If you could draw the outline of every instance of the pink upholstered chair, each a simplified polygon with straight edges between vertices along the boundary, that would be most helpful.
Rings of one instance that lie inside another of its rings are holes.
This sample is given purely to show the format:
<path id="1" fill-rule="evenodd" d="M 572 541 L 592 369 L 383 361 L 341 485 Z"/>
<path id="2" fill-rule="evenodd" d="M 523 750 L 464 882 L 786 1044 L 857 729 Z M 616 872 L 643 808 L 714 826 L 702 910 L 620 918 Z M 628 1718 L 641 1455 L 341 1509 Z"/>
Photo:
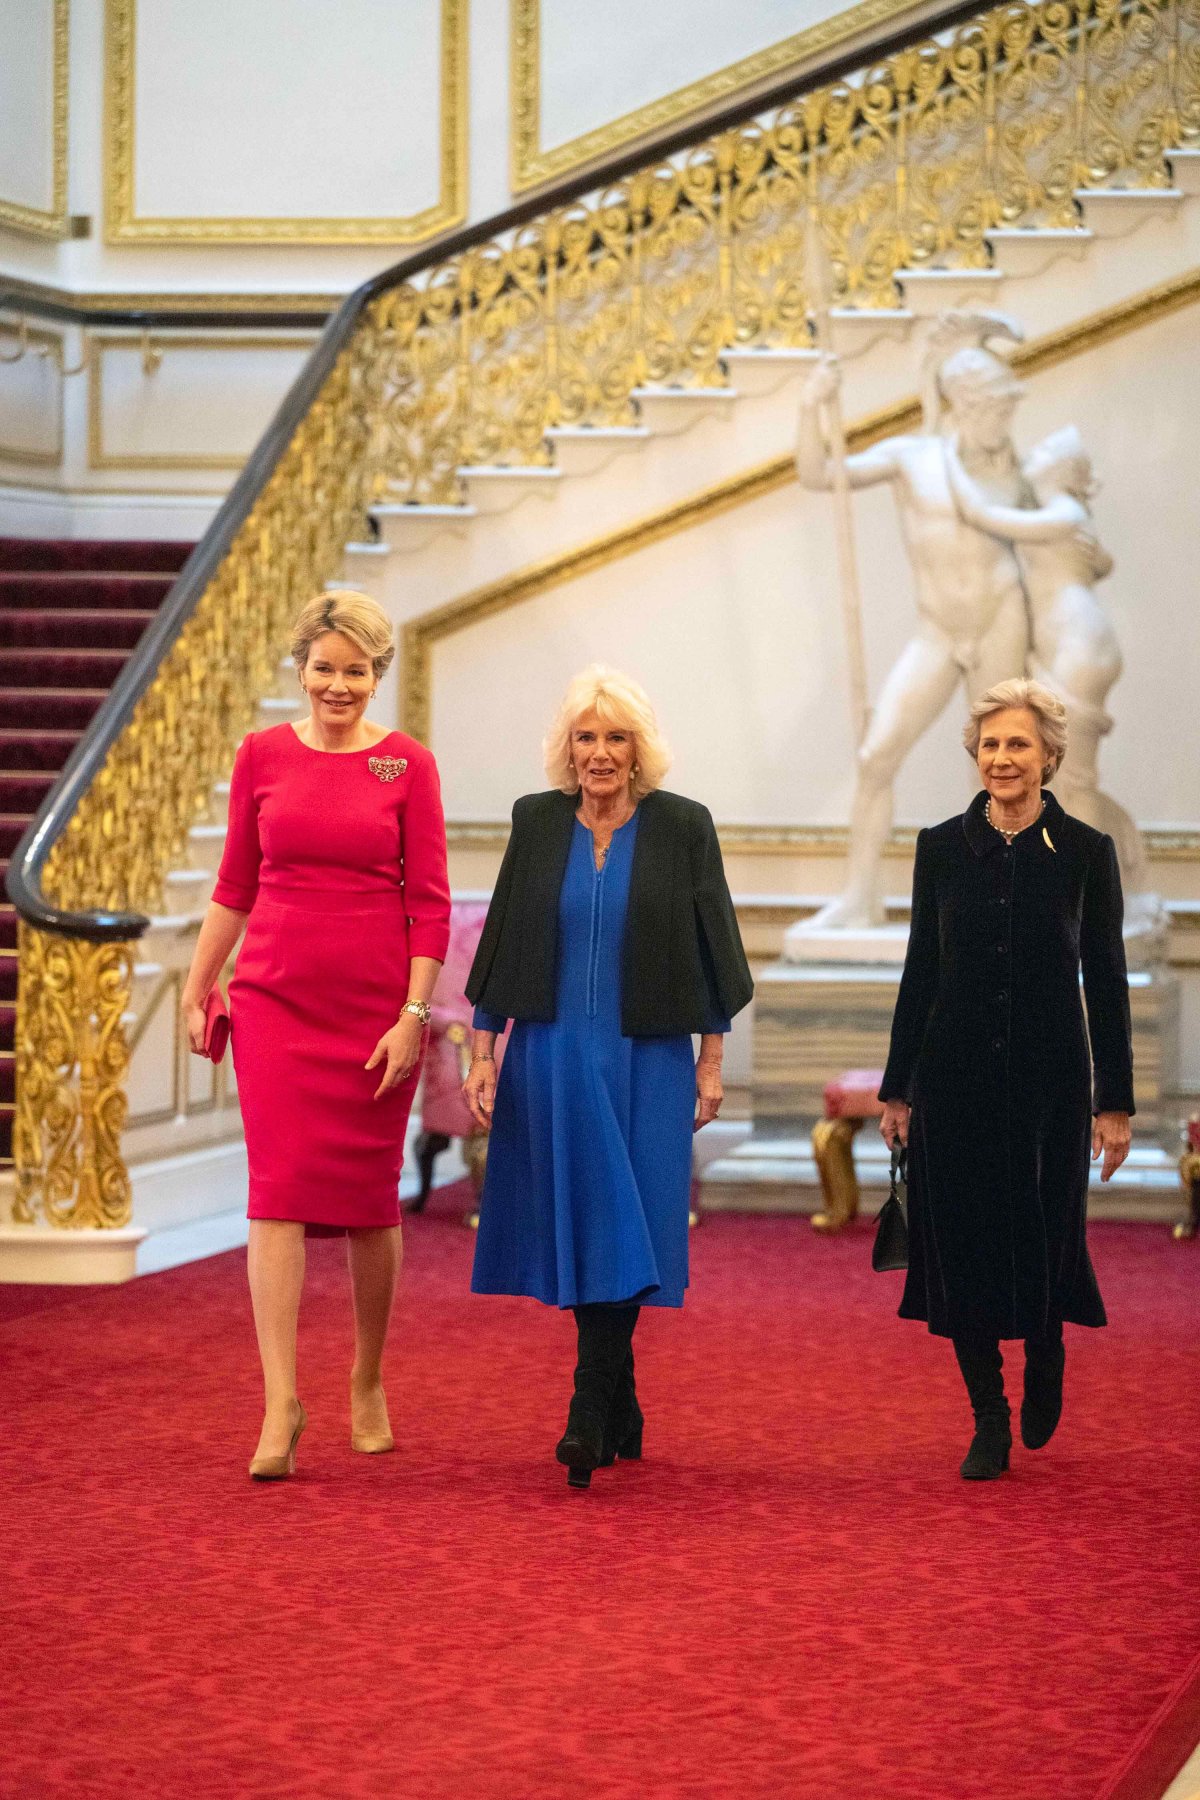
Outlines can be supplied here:
<path id="1" fill-rule="evenodd" d="M 421 1107 L 422 1128 L 415 1145 L 420 1177 L 420 1192 L 409 1204 L 409 1211 L 421 1212 L 431 1189 L 435 1159 L 456 1137 L 463 1140 L 463 1152 L 477 1194 L 481 1187 L 486 1157 L 487 1136 L 478 1130 L 460 1091 L 469 1064 L 472 1009 L 464 990 L 488 909 L 486 901 L 456 903 L 452 906 L 450 942 L 433 996 L 430 1035 L 423 1071 Z M 503 1059 L 502 1041 L 496 1047 L 497 1063 Z"/>

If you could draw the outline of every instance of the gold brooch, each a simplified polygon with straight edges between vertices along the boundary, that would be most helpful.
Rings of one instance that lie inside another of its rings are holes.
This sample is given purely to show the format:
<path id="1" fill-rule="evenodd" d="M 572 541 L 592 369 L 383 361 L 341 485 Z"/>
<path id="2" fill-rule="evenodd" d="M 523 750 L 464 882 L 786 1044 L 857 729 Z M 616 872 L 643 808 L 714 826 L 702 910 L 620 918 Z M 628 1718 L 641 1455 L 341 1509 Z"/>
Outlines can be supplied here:
<path id="1" fill-rule="evenodd" d="M 1043 827 L 1042 835 L 1045 842 L 1052 852 L 1056 853 L 1055 848 L 1049 835 L 1048 829 Z"/>
<path id="2" fill-rule="evenodd" d="M 381 782 L 390 783 L 406 771 L 408 759 L 389 757 L 370 757 L 368 764 L 370 770 Z"/>

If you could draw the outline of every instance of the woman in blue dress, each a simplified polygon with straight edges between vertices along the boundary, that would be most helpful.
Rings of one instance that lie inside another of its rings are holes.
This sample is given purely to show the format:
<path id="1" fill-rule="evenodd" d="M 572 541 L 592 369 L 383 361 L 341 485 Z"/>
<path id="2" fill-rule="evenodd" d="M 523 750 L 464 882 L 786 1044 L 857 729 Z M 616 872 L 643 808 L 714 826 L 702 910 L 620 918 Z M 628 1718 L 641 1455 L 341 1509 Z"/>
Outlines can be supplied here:
<path id="1" fill-rule="evenodd" d="M 466 991 L 475 1004 L 473 1058 L 463 1091 L 478 1123 L 491 1134 L 472 1285 L 474 1292 L 528 1295 L 575 1313 L 579 1356 L 567 1428 L 555 1452 L 572 1485 L 587 1487 L 594 1468 L 641 1454 L 643 1418 L 636 1397 L 631 1339 L 641 1305 L 680 1307 L 687 1284 L 692 1132 L 718 1116 L 724 1034 L 753 991 L 711 817 L 703 806 L 659 788 L 670 762 L 649 701 L 636 682 L 596 666 L 573 681 L 543 748 L 552 790 L 524 797 L 514 805 L 512 832 Z M 512 1035 L 498 1083 L 493 1045 L 511 1018 Z"/>

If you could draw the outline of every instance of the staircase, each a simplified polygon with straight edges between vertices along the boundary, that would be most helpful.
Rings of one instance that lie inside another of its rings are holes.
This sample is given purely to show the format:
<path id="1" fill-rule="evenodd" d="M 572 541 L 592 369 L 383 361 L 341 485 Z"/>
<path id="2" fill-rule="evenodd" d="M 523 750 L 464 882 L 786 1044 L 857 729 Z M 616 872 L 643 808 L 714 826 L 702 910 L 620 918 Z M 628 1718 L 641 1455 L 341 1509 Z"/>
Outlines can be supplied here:
<path id="1" fill-rule="evenodd" d="M 6 873 L 9 858 L 170 587 L 193 546 L 173 543 L 0 538 L 0 870 Z M 11 1163 L 14 1093 L 14 1037 L 17 995 L 17 921 L 12 904 L 0 905 L 0 1167 Z"/>

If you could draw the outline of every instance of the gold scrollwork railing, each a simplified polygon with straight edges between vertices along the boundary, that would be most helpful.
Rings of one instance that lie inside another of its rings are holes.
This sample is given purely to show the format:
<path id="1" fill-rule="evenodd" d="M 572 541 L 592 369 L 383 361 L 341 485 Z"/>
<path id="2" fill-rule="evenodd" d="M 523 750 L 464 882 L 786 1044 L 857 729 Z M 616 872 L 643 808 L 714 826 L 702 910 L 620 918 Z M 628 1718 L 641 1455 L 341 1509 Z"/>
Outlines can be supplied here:
<path id="1" fill-rule="evenodd" d="M 201 591 L 181 576 L 179 620 L 125 707 L 119 685 L 92 730 L 102 734 L 93 776 L 75 799 L 71 764 L 20 848 L 8 881 L 21 913 L 15 1137 L 18 1219 L 71 1226 L 123 1224 L 131 1192 L 121 1155 L 132 937 L 144 926 L 83 928 L 84 909 L 154 908 L 166 873 L 275 674 L 293 607 L 334 573 L 366 504 L 381 493 L 417 504 L 458 502 L 464 465 L 545 463 L 548 427 L 631 424 L 640 386 L 720 384 L 727 348 L 808 344 L 812 298 L 804 257 L 810 222 L 822 231 L 842 306 L 894 306 L 897 270 L 985 265 L 992 228 L 1073 225 L 1080 187 L 1165 185 L 1167 150 L 1200 142 L 1200 0 L 1008 0 L 822 86 L 799 80 L 756 117 L 747 103 L 690 140 L 610 165 L 610 174 L 573 182 L 379 278 L 343 308 L 298 383 L 278 419 L 195 556 L 213 565 Z M 69 819 L 42 864 L 39 846 L 56 809 Z"/>
<path id="2" fill-rule="evenodd" d="M 818 219 L 833 268 L 840 306 L 893 307 L 897 269 L 986 265 L 990 229 L 1077 224 L 1076 191 L 1085 187 L 1166 185 L 1165 151 L 1200 140 L 1200 0 L 1047 0 L 1043 5 L 1004 4 L 786 105 L 767 120 L 753 119 L 532 221 L 505 240 L 478 245 L 382 298 L 379 318 L 391 337 L 386 463 L 394 498 L 423 504 L 459 500 L 462 465 L 544 463 L 548 426 L 632 424 L 639 385 L 721 383 L 726 348 L 808 344 L 810 302 L 804 257 L 808 218 Z"/>

